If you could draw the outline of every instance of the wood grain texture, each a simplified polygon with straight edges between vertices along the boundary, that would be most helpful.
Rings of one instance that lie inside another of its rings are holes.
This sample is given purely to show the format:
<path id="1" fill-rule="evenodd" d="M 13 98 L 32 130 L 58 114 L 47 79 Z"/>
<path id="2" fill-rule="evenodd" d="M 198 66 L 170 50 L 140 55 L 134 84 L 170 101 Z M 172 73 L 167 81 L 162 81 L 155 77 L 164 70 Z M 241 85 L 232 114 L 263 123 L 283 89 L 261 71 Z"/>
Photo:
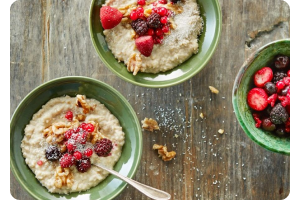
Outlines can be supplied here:
<path id="1" fill-rule="evenodd" d="M 88 16 L 90 0 L 18 0 L 11 6 L 11 48 L 10 52 L 11 56 L 10 90 L 11 96 L 11 115 L 20 102 L 32 89 L 45 82 L 58 77 L 76 75 L 92 77 L 107 83 L 111 85 L 122 93 L 129 101 L 138 115 L 139 120 L 149 117 L 156 118 L 160 124 L 161 130 L 154 133 L 144 131 L 143 152 L 141 163 L 134 178 L 138 181 L 169 192 L 174 200 L 211 199 L 245 199 L 249 200 L 268 199 L 276 200 L 283 199 L 289 194 L 290 181 L 289 157 L 273 153 L 263 149 L 249 139 L 238 124 L 233 111 L 231 100 L 231 92 L 235 76 L 246 58 L 254 51 L 263 45 L 275 40 L 289 37 L 289 6 L 281 0 L 258 0 L 228 1 L 220 0 L 223 15 L 221 39 L 216 51 L 212 58 L 204 69 L 191 79 L 183 83 L 172 87 L 160 89 L 152 89 L 136 86 L 126 82 L 115 75 L 105 67 L 98 57 L 89 36 Z M 176 159 L 169 162 L 163 162 L 152 149 L 153 143 L 166 144 L 169 150 L 177 151 Z M 11 193 L 16 199 L 27 200 L 33 199 L 21 187 L 11 173 Z M 129 186 L 115 199 L 120 200 L 143 200 L 148 199 L 133 188 Z M 220 90 L 220 94 L 212 94 L 209 89 L 209 84 Z M 223 136 L 218 133 L 219 129 L 225 129 Z M 204 113 L 204 120 L 199 117 L 200 113 Z"/>

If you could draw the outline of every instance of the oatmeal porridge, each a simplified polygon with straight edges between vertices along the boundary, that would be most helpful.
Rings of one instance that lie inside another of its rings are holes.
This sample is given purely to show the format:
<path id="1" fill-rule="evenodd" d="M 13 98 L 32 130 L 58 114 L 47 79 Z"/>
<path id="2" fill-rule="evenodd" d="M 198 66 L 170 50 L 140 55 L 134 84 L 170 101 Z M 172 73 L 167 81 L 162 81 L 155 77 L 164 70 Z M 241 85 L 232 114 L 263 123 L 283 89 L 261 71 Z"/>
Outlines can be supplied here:
<path id="1" fill-rule="evenodd" d="M 203 23 L 196 0 L 149 0 L 145 1 L 141 0 L 106 0 L 100 11 L 100 17 L 102 25 L 105 30 L 103 32 L 109 48 L 119 62 L 124 62 L 127 67 L 127 70 L 135 75 L 139 72 L 154 73 L 164 72 L 177 66 L 198 52 L 199 47 L 198 42 L 198 36 L 201 34 Z"/>
<path id="2" fill-rule="evenodd" d="M 21 144 L 22 151 L 25 161 L 41 184 L 47 188 L 49 192 L 65 194 L 73 192 L 78 192 L 87 190 L 97 185 L 108 176 L 108 172 L 92 165 L 92 163 L 101 163 L 111 169 L 120 158 L 125 139 L 125 135 L 121 127 L 117 118 L 102 104 L 98 101 L 93 99 L 88 99 L 83 95 L 78 95 L 74 97 L 65 96 L 52 99 L 48 102 L 35 114 L 30 122 L 25 129 L 25 134 Z"/>

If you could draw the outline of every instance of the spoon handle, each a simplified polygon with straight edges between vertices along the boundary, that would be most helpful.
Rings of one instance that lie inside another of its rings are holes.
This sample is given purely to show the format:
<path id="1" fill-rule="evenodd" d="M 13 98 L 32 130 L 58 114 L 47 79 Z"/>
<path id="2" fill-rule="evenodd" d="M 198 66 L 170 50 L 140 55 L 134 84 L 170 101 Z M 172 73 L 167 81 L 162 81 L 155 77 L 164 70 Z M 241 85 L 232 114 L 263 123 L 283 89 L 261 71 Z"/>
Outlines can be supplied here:
<path id="1" fill-rule="evenodd" d="M 97 163 L 94 163 L 94 165 L 105 170 L 121 179 L 137 189 L 138 190 L 147 196 L 153 199 L 158 200 L 169 200 L 171 197 L 171 195 L 163 191 L 157 189 L 140 183 L 122 175 L 117 172 Z"/>

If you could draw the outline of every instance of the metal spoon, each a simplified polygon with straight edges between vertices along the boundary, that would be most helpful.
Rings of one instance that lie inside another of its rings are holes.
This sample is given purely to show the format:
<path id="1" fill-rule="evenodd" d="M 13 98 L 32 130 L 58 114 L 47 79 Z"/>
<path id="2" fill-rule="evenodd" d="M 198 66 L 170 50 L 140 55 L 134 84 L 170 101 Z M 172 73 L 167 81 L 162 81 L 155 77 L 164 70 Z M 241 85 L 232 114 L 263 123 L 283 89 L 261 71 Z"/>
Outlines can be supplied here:
<path id="1" fill-rule="evenodd" d="M 137 189 L 138 190 L 147 196 L 153 199 L 158 200 L 169 200 L 171 197 L 171 195 L 165 192 L 154 188 L 140 183 L 122 175 L 117 172 L 106 167 L 98 163 L 93 163 L 93 165 L 94 165 L 104 170 L 105 170 L 121 179 Z"/>

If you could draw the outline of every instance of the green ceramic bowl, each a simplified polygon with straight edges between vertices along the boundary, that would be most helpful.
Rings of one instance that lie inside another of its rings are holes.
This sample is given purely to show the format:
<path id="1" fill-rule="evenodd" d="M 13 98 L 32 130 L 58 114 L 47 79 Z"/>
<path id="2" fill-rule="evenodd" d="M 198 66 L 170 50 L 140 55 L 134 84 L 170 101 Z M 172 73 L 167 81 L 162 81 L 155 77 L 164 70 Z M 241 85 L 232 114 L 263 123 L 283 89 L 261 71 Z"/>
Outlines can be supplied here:
<path id="1" fill-rule="evenodd" d="M 252 116 L 251 110 L 247 103 L 247 97 L 248 91 L 254 87 L 253 81 L 253 77 L 256 71 L 265 66 L 268 66 L 272 61 L 276 55 L 281 54 L 285 55 L 290 56 L 290 39 L 285 39 L 272 42 L 262 47 L 252 54 L 245 62 L 238 73 L 234 83 L 232 98 L 233 105 L 236 116 L 241 126 L 247 135 L 255 142 L 266 149 L 275 152 L 288 155 L 290 154 L 290 138 L 282 138 L 275 136 L 271 133 L 255 127 L 255 122 Z"/>
<path id="2" fill-rule="evenodd" d="M 35 198 L 45 200 L 62 199 L 76 199 L 103 200 L 112 199 L 120 193 L 125 188 L 126 183 L 110 174 L 105 180 L 95 187 L 85 192 L 77 193 L 72 193 L 68 195 L 52 194 L 48 192 L 46 188 L 41 185 L 25 162 L 20 147 L 21 141 L 24 135 L 24 128 L 32 118 L 33 114 L 37 112 L 46 102 L 53 98 L 66 95 L 73 96 L 77 94 L 83 94 L 90 98 L 98 100 L 106 106 L 118 119 L 122 127 L 125 134 L 125 143 L 121 157 L 114 167 L 114 169 L 123 175 L 132 178 L 136 171 L 140 161 L 142 150 L 142 134 L 139 121 L 133 109 L 126 99 L 117 91 L 109 85 L 93 79 L 85 77 L 63 77 L 48 82 L 41 85 L 28 94 L 19 105 L 13 115 L 11 120 L 10 145 L 10 163 L 11 169 L 16 178 L 26 191 Z"/>
<path id="3" fill-rule="evenodd" d="M 215 50 L 219 40 L 221 31 L 222 20 L 220 6 L 218 0 L 197 0 L 200 8 L 201 14 L 204 20 L 204 29 L 202 34 L 199 39 L 199 52 L 180 65 L 173 69 L 164 73 L 153 74 L 147 73 L 139 73 L 135 76 L 128 72 L 124 63 L 119 63 L 108 48 L 103 33 L 103 29 L 99 18 L 100 9 L 105 0 L 92 0 L 90 11 L 90 33 L 93 44 L 99 56 L 107 67 L 120 77 L 129 82 L 140 86 L 157 88 L 160 87 L 166 87 L 176 85 L 189 79 L 199 72 L 208 62 L 212 56 Z"/>

